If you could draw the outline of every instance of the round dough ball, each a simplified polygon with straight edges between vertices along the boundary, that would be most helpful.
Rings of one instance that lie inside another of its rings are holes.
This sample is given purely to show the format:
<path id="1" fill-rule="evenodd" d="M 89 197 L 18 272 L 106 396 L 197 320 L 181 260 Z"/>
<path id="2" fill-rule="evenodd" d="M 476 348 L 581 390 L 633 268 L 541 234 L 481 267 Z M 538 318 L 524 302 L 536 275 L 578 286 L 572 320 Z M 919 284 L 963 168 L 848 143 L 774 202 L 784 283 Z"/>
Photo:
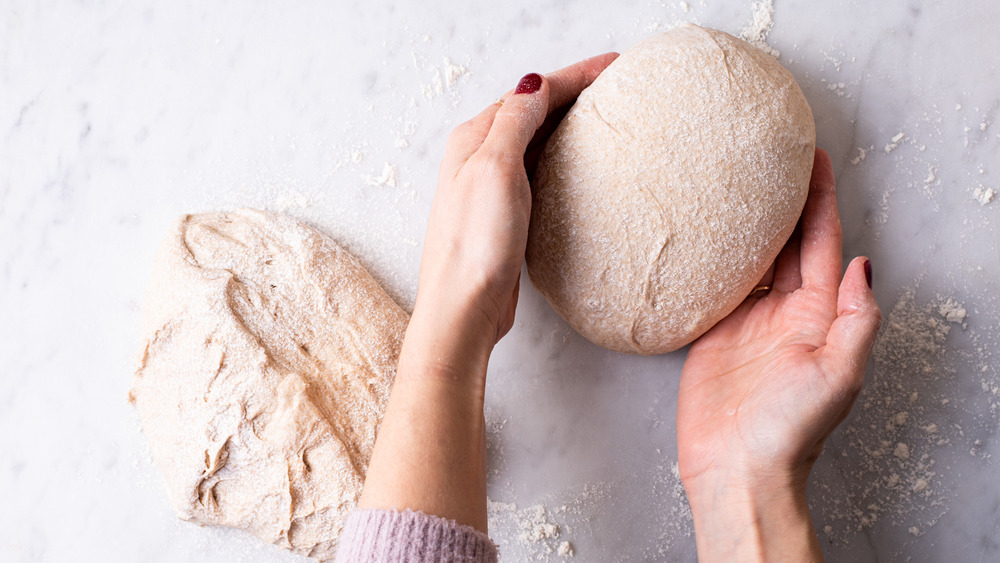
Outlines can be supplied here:
<path id="1" fill-rule="evenodd" d="M 253 210 L 182 216 L 166 239 L 156 259 L 143 311 L 144 346 L 130 397 L 136 407 L 154 459 L 163 472 L 175 510 L 181 518 L 205 525 L 224 525 L 246 530 L 266 541 L 318 559 L 332 559 L 346 513 L 357 503 L 395 369 L 397 356 L 408 317 L 354 258 L 325 235 L 288 217 Z"/>
<path id="2" fill-rule="evenodd" d="M 594 343 L 612 350 L 648 355 L 668 352 L 688 344 L 736 308 L 762 277 L 794 229 L 807 195 L 815 149 L 815 127 L 809 105 L 790 73 L 766 53 L 723 32 L 686 25 L 640 42 L 615 61 L 582 93 L 546 145 L 534 179 L 534 197 L 527 253 L 528 271 L 536 288 L 574 329 Z"/>

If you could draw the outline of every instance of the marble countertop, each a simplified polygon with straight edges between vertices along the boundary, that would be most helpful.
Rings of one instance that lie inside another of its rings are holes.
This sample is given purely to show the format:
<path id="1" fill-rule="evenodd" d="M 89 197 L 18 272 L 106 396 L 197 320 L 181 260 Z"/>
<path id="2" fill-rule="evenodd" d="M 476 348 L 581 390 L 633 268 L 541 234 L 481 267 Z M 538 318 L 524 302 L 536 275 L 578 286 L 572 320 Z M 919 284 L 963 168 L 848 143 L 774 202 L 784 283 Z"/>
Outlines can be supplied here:
<path id="1" fill-rule="evenodd" d="M 687 20 L 738 34 L 755 19 L 751 0 L 508 2 L 127 2 L 11 1 L 0 7 L 0 507 L 0 559 L 7 561 L 291 561 L 299 559 L 237 531 L 198 527 L 175 518 L 127 397 L 138 346 L 138 315 L 155 248 L 177 214 L 249 206 L 286 212 L 323 229 L 356 253 L 402 305 L 412 304 L 423 233 L 447 131 L 496 99 L 528 71 L 547 72 L 594 54 L 626 48 L 649 34 Z M 830 561 L 1000 561 L 999 371 L 998 367 L 1000 236 L 1000 190 L 1000 4 L 992 1 L 816 2 L 777 0 L 768 41 L 801 84 L 817 117 L 818 143 L 834 156 L 847 256 L 870 254 L 886 326 L 854 414 L 829 441 L 810 484 L 811 510 Z M 674 475 L 676 390 L 684 352 L 645 359 L 597 349 L 570 330 L 527 283 L 523 285 L 516 327 L 499 345 L 490 368 L 487 407 L 490 465 L 491 530 L 507 561 L 566 559 L 556 552 L 567 541 L 580 561 L 695 560 L 694 536 L 682 488 Z"/>

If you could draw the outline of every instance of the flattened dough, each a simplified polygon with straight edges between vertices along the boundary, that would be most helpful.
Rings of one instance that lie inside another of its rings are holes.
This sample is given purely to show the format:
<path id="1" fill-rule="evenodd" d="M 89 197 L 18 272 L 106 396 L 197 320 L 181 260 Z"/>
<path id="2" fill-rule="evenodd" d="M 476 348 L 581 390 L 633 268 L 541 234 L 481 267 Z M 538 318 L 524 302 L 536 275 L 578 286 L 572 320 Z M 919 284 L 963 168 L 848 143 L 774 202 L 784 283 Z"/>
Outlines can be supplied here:
<path id="1" fill-rule="evenodd" d="M 815 128 L 810 107 L 791 74 L 765 52 L 722 32 L 686 25 L 641 41 L 616 60 L 583 92 L 545 146 L 534 180 L 534 197 L 527 253 L 528 272 L 536 288 L 574 329 L 594 343 L 616 351 L 643 354 L 663 354 L 688 344 L 736 308 L 762 277 L 793 230 L 805 202 L 814 158 Z"/>
<path id="2" fill-rule="evenodd" d="M 205 525 L 225 525 L 246 530 L 266 541 L 318 559 L 332 559 L 345 515 L 357 502 L 394 373 L 399 349 L 408 318 L 356 259 L 326 236 L 290 218 L 260 211 L 244 210 L 231 213 L 210 213 L 180 217 L 165 241 L 156 260 L 143 312 L 144 348 L 130 397 L 137 409 L 154 458 L 164 474 L 174 508 L 181 518 Z"/>

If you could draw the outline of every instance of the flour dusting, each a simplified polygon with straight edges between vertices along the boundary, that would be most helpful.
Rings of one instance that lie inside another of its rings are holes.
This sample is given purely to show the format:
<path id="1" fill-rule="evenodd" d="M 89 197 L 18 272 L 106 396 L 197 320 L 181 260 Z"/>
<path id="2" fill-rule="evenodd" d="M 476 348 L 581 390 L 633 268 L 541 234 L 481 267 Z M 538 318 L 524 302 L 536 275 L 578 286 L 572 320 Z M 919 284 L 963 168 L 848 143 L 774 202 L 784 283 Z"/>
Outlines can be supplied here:
<path id="1" fill-rule="evenodd" d="M 369 174 L 362 174 L 361 177 L 366 185 L 377 187 L 396 187 L 398 180 L 398 170 L 397 166 L 389 163 L 385 163 L 382 170 L 381 174 L 377 176 Z"/>
<path id="2" fill-rule="evenodd" d="M 949 460 L 963 451 L 978 457 L 981 443 L 965 434 L 970 429 L 952 421 L 957 408 L 952 382 L 962 365 L 969 363 L 979 367 L 983 397 L 995 412 L 997 400 L 992 396 L 998 380 L 994 368 L 989 367 L 988 352 L 979 345 L 972 354 L 959 355 L 948 344 L 957 330 L 974 344 L 980 338 L 966 329 L 970 311 L 954 297 L 938 296 L 925 303 L 918 302 L 916 286 L 905 290 L 888 312 L 873 354 L 874 368 L 836 447 L 843 459 L 833 458 L 834 467 L 843 464 L 847 482 L 835 484 L 829 479 L 813 479 L 823 503 L 824 536 L 847 543 L 857 533 L 882 522 L 892 526 L 902 526 L 916 536 L 934 526 L 948 511 L 949 494 L 956 486 L 956 476 L 948 473 L 938 460 Z"/>
<path id="3" fill-rule="evenodd" d="M 978 186 L 973 191 L 973 198 L 979 202 L 980 204 L 984 206 L 990 203 L 994 197 L 996 192 L 991 188 L 985 188 L 982 186 Z"/>
<path id="4" fill-rule="evenodd" d="M 899 132 L 892 137 L 890 142 L 885 145 L 884 150 L 887 155 L 897 148 L 904 139 L 905 139 L 906 135 L 904 132 Z"/>
<path id="5" fill-rule="evenodd" d="M 767 36 L 773 26 L 773 21 L 774 9 L 773 0 L 760 0 L 753 5 L 753 13 L 751 22 L 741 31 L 739 37 L 744 40 L 776 58 L 780 58 L 780 52 L 772 47 L 767 42 Z"/>
<path id="6" fill-rule="evenodd" d="M 595 504 L 607 500 L 607 490 L 603 485 L 587 485 L 567 504 L 555 504 L 548 501 L 521 508 L 514 504 L 487 499 L 487 509 L 491 536 L 501 549 L 501 553 L 517 554 L 517 560 L 548 561 L 574 557 L 576 551 L 572 541 L 572 534 L 585 527 L 596 511 Z M 516 538 L 516 544 L 512 543 L 510 538 Z"/>

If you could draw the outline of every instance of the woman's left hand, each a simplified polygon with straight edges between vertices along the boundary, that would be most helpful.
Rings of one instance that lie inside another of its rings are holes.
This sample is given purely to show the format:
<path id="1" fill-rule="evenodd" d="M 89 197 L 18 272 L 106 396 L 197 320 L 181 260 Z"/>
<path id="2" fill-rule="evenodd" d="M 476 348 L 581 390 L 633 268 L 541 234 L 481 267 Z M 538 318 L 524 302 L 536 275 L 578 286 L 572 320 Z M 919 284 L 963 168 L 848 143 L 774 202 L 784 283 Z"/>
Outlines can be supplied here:
<path id="1" fill-rule="evenodd" d="M 512 327 L 517 298 L 520 273 L 526 246 L 531 206 L 529 181 L 546 140 L 573 101 L 618 55 L 610 53 L 588 59 L 545 76 L 530 74 L 522 78 L 517 87 L 472 119 L 455 128 L 448 139 L 425 241 L 421 267 L 417 309 L 431 301 L 436 308 L 448 304 L 469 305 L 481 315 L 481 322 L 492 327 L 493 344 Z"/>

